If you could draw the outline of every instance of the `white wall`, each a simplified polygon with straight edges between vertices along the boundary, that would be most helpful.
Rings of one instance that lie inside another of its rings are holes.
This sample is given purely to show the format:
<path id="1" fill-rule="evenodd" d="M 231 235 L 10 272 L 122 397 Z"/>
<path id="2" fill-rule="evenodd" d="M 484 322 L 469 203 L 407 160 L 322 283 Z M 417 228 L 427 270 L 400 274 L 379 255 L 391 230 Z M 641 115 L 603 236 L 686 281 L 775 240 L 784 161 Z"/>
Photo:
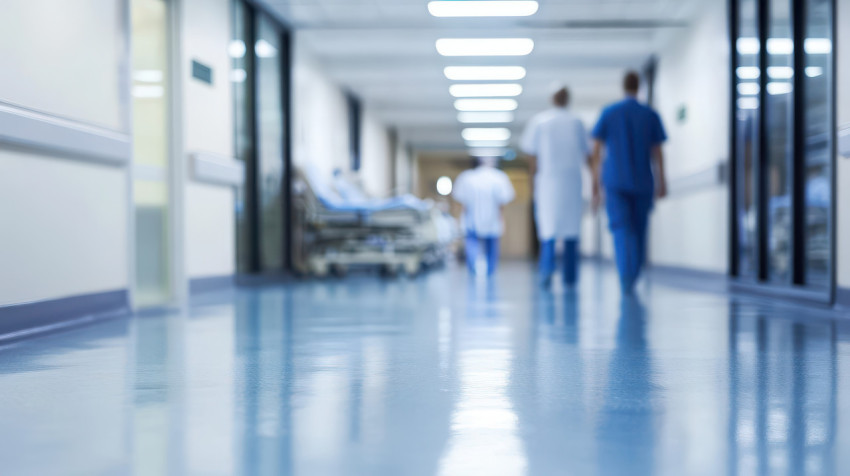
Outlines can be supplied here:
<path id="1" fill-rule="evenodd" d="M 373 116 L 367 108 L 363 113 L 361 135 L 361 165 L 360 176 L 364 189 L 371 195 L 377 197 L 385 197 L 391 195 L 393 184 L 393 150 L 389 130 Z"/>
<path id="2" fill-rule="evenodd" d="M 84 161 L 91 156 L 84 152 L 76 159 L 59 153 L 47 153 L 37 147 L 14 146 L 0 142 L 0 306 L 127 288 L 129 272 L 128 213 L 129 198 L 126 165 L 108 165 Z M 113 14 L 122 10 L 124 2 L 117 0 L 89 0 L 78 2 L 49 2 L 36 1 L 4 3 L 4 15 L 0 15 L 0 52 L 5 72 L 0 80 L 0 101 L 5 101 L 9 111 L 20 112 L 19 106 L 27 110 L 24 114 L 58 126 L 59 130 L 79 139 L 75 145 L 85 150 L 88 141 L 72 131 L 79 127 L 77 121 L 94 126 L 93 135 L 126 137 L 129 106 L 128 88 L 120 82 L 127 61 L 123 54 L 126 41 L 124 26 Z M 131 148 L 127 146 L 125 156 L 116 158 L 129 161 Z M 92 51 L 91 58 L 80 56 L 80 50 Z M 68 122 L 57 121 L 56 116 L 64 117 Z M 54 32 L 65 39 L 57 42 Z"/>
<path id="3" fill-rule="evenodd" d="M 344 92 L 324 71 L 312 52 L 305 48 L 296 31 L 293 59 L 292 119 L 293 123 L 293 163 L 297 168 L 315 167 L 329 177 L 335 169 L 350 171 L 348 103 Z M 370 112 L 368 104 L 364 104 L 360 133 L 361 153 L 361 169 L 356 176 L 369 194 L 380 197 L 390 195 L 393 187 L 392 167 L 393 153 L 388 129 Z"/>
<path id="4" fill-rule="evenodd" d="M 11 150 L 0 143 L 0 266 L 0 305 L 29 302 L 127 288 L 128 278 L 127 182 L 125 168 L 100 165 L 29 151 Z"/>
<path id="5" fill-rule="evenodd" d="M 664 122 L 669 138 L 665 145 L 667 177 L 670 184 L 713 168 L 728 158 L 729 87 L 729 56 L 726 8 L 726 2 L 706 2 L 697 16 L 697 22 L 672 41 L 670 49 L 660 53 L 655 92 L 655 105 Z M 707 188 L 674 191 L 667 199 L 658 202 L 651 220 L 649 261 L 658 264 L 726 273 L 728 258 L 728 186 L 716 185 Z M 681 107 L 686 107 L 687 117 L 683 123 L 677 119 Z"/>
<path id="6" fill-rule="evenodd" d="M 309 51 L 303 48 L 296 31 L 293 64 L 292 118 L 294 135 L 292 145 L 293 165 L 303 168 L 311 165 L 328 174 L 337 168 L 350 170 L 348 111 L 346 98 L 342 90 L 327 77 Z"/>
<path id="7" fill-rule="evenodd" d="M 839 157 L 837 161 L 837 261 L 838 285 L 844 288 L 850 288 L 850 159 Z M 846 35 L 846 29 L 842 30 L 836 32 L 838 43 L 836 48 L 838 68 L 837 89 L 837 125 L 846 127 L 850 126 L 850 35 Z M 837 0 L 837 25 L 850 25 L 850 0 Z"/>
<path id="8" fill-rule="evenodd" d="M 184 191 L 184 260 L 187 277 L 192 278 L 218 276 L 234 274 L 236 269 L 235 260 L 236 249 L 235 230 L 234 190 L 230 187 L 199 183 L 193 180 L 188 155 L 194 152 L 206 152 L 229 157 L 234 155 L 234 132 L 232 86 L 229 79 L 231 63 L 227 50 L 231 37 L 230 1 L 226 0 L 183 0 L 181 14 L 181 56 L 182 77 L 183 153 L 179 159 L 184 162 L 187 176 Z M 214 72 L 213 84 L 209 85 L 193 78 L 191 74 L 191 63 L 193 59 L 211 67 Z"/>

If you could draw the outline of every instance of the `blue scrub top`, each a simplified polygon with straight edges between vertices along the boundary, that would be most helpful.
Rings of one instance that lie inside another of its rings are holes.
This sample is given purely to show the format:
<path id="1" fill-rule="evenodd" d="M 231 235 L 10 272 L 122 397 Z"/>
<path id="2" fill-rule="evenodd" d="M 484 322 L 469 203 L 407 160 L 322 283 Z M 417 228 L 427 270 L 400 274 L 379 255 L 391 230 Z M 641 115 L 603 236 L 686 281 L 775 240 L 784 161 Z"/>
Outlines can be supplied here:
<path id="1" fill-rule="evenodd" d="M 660 117 L 654 110 L 647 106 L 639 103 L 636 99 L 630 97 L 605 108 L 591 135 L 605 144 L 608 155 L 602 165 L 602 183 L 608 189 L 639 194 L 654 194 L 654 186 L 652 167 L 652 148 L 667 139 Z"/>

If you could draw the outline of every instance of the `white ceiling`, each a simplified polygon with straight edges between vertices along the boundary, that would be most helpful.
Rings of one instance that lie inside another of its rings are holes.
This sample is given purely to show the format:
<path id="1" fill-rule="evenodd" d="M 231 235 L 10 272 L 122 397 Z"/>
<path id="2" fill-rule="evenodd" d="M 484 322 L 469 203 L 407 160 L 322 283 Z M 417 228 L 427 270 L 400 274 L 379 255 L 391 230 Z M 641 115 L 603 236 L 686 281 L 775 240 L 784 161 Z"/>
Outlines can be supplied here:
<path id="1" fill-rule="evenodd" d="M 539 0 L 540 8 L 534 16 L 522 18 L 433 18 L 427 11 L 427 0 L 263 0 L 285 21 L 295 29 L 298 45 L 313 54 L 333 80 L 360 97 L 367 108 L 388 126 L 397 128 L 401 138 L 419 149 L 459 149 L 464 146 L 448 86 L 453 83 L 443 76 L 443 67 L 451 65 L 523 65 L 528 70 L 514 123 L 510 125 L 516 140 L 524 123 L 531 115 L 547 106 L 553 83 L 565 83 L 571 87 L 574 109 L 591 122 L 601 106 L 620 97 L 620 77 L 625 69 L 640 67 L 688 24 L 701 3 L 720 0 Z M 436 39 L 448 37 L 529 37 L 535 41 L 535 50 L 527 57 L 453 58 L 439 56 L 435 47 Z"/>

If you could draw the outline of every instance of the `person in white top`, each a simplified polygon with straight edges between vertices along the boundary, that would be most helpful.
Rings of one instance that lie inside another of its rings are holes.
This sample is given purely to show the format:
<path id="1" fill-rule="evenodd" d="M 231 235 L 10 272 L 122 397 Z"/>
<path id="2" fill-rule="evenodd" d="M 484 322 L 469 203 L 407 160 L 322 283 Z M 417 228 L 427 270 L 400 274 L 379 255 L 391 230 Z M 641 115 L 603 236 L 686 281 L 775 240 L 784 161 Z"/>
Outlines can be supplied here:
<path id="1" fill-rule="evenodd" d="M 466 233 L 465 248 L 466 260 L 470 273 L 475 274 L 475 266 L 482 241 L 484 245 L 487 263 L 487 275 L 492 276 L 495 272 L 498 264 L 499 252 L 499 238 L 503 233 L 502 208 L 514 199 L 515 193 L 513 186 L 507 174 L 496 168 L 497 158 L 478 159 L 478 165 L 473 169 L 462 172 L 455 181 L 452 196 L 463 208 L 463 225 Z"/>
<path id="2" fill-rule="evenodd" d="M 534 204 L 536 227 L 541 246 L 539 267 L 541 282 L 548 287 L 555 269 L 555 240 L 564 240 L 563 281 L 569 288 L 576 284 L 578 276 L 578 243 L 583 205 L 582 192 L 582 166 L 588 164 L 590 159 L 589 139 L 582 121 L 568 109 L 569 93 L 567 87 L 560 87 L 554 94 L 552 100 L 555 107 L 535 115 L 527 125 L 521 141 L 521 149 L 529 158 L 533 180 Z"/>

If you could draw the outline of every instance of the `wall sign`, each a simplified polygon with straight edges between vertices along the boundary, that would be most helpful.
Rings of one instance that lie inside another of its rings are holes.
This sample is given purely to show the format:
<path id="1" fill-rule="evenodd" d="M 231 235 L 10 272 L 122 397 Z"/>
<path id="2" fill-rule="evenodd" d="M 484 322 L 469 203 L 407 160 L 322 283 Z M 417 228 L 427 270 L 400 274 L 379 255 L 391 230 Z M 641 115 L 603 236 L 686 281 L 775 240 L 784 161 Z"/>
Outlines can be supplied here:
<path id="1" fill-rule="evenodd" d="M 196 79 L 205 83 L 212 85 L 213 83 L 213 69 L 210 67 L 196 60 L 192 60 L 192 76 Z"/>

